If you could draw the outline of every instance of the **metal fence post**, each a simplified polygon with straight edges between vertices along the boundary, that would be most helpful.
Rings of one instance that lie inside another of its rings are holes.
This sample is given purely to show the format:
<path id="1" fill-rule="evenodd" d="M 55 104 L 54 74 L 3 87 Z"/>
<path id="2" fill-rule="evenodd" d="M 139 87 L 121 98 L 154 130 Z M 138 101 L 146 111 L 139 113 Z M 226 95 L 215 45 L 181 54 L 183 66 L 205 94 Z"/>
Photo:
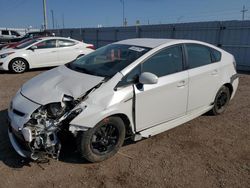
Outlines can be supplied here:
<path id="1" fill-rule="evenodd" d="M 135 26 L 136 28 L 136 37 L 139 38 L 141 37 L 141 30 L 140 26 Z"/>
<path id="2" fill-rule="evenodd" d="M 115 38 L 114 36 L 115 41 L 118 41 L 118 34 L 119 30 L 117 29 L 115 29 L 114 33 L 115 31 L 115 36 L 114 34 Z"/>
<path id="3" fill-rule="evenodd" d="M 85 41 L 85 31 L 84 29 L 83 31 L 81 27 L 81 39 L 84 41 Z"/>
<path id="4" fill-rule="evenodd" d="M 227 27 L 223 26 L 223 22 L 220 22 L 219 25 L 219 29 L 217 35 L 217 40 L 216 38 L 217 44 L 218 47 L 222 47 L 223 43 L 222 45 L 222 39 L 221 41 L 222 37 L 222 31 L 226 29 L 226 28 Z"/>
<path id="5" fill-rule="evenodd" d="M 171 26 L 173 27 L 172 30 L 171 36 L 173 40 L 175 37 L 175 33 L 176 29 L 175 25 Z"/>
<path id="6" fill-rule="evenodd" d="M 96 29 L 96 47 L 99 48 L 99 29 Z"/>

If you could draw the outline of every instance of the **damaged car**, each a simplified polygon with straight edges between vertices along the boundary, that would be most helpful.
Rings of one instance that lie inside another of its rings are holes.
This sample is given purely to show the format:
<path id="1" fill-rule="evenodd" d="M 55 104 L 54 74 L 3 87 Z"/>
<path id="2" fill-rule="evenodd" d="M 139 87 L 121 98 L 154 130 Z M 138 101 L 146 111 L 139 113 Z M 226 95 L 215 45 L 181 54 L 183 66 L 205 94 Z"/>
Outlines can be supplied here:
<path id="1" fill-rule="evenodd" d="M 235 60 L 232 55 L 219 48 L 203 42 L 188 40 L 160 39 L 130 39 L 111 44 L 98 49 L 94 52 L 79 58 L 71 62 L 38 75 L 24 84 L 12 100 L 8 109 L 9 123 L 9 137 L 13 147 L 20 156 L 38 160 L 47 156 L 58 159 L 61 149 L 61 143 L 60 132 L 66 131 L 76 138 L 76 144 L 80 155 L 91 162 L 97 162 L 105 160 L 113 156 L 123 144 L 125 139 L 131 139 L 135 141 L 150 137 L 175 127 L 193 119 L 207 112 L 217 115 L 224 112 L 229 102 L 234 96 L 238 86 L 238 77 L 236 73 Z"/>

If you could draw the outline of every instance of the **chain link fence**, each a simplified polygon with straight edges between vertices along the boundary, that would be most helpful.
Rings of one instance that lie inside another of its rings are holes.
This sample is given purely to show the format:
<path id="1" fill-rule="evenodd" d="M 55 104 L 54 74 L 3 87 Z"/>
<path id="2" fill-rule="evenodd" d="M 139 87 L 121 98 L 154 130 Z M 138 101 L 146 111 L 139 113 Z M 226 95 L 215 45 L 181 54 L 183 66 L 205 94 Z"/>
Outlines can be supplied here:
<path id="1" fill-rule="evenodd" d="M 222 48 L 231 53 L 235 56 L 237 62 L 237 66 L 238 70 L 250 71 L 250 21 L 226 21 L 218 22 L 206 22 L 188 23 L 172 24 L 150 25 L 139 26 L 121 27 L 95 28 L 79 28 L 65 29 L 49 30 L 54 33 L 58 36 L 70 37 L 78 40 L 82 40 L 87 43 L 92 43 L 98 48 L 116 41 L 132 38 L 162 38 L 183 39 L 187 39 L 198 40 L 210 43 Z"/>

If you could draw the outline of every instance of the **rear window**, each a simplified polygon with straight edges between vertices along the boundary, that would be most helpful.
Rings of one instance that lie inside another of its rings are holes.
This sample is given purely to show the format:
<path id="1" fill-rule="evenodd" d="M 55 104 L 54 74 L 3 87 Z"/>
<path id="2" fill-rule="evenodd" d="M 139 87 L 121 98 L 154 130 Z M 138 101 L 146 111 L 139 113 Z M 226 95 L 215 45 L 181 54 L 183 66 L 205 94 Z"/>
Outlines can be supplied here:
<path id="1" fill-rule="evenodd" d="M 2 30 L 2 35 L 9 35 L 9 31 L 7 30 Z"/>
<path id="2" fill-rule="evenodd" d="M 33 40 L 29 40 L 25 42 L 21 43 L 17 46 L 14 48 L 19 49 L 25 48 L 39 41 L 35 39 Z"/>

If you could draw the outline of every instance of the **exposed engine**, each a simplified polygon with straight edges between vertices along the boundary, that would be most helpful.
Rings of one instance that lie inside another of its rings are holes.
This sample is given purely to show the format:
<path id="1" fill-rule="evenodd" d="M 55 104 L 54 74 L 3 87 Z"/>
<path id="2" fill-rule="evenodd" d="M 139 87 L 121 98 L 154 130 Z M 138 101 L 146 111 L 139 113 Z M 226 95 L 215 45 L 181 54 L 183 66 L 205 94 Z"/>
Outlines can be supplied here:
<path id="1" fill-rule="evenodd" d="M 63 128 L 64 121 L 74 115 L 74 117 L 79 114 L 83 110 L 80 108 L 73 111 L 72 110 L 76 105 L 74 101 L 70 100 L 66 101 L 64 100 L 63 102 L 53 103 L 43 106 L 38 109 L 33 113 L 29 122 L 25 126 L 22 131 L 23 135 L 25 139 L 29 144 L 30 149 L 32 153 L 31 154 L 31 158 L 35 160 L 42 157 L 41 155 L 45 154 L 57 159 L 59 155 L 61 147 L 60 141 L 57 134 Z"/>
<path id="2" fill-rule="evenodd" d="M 66 95 L 65 94 L 61 102 L 53 103 L 48 104 L 40 107 L 32 114 L 30 119 L 25 125 L 22 131 L 24 138 L 28 144 L 31 152 L 31 156 L 30 156 L 33 160 L 37 160 L 44 157 L 44 156 L 48 156 L 53 158 L 58 159 L 61 149 L 61 145 L 60 141 L 58 137 L 58 133 L 63 129 L 68 130 L 69 122 L 82 112 L 86 106 L 80 106 L 80 103 L 86 99 L 90 93 L 99 87 L 104 82 L 102 82 L 77 99 L 70 96 Z"/>

